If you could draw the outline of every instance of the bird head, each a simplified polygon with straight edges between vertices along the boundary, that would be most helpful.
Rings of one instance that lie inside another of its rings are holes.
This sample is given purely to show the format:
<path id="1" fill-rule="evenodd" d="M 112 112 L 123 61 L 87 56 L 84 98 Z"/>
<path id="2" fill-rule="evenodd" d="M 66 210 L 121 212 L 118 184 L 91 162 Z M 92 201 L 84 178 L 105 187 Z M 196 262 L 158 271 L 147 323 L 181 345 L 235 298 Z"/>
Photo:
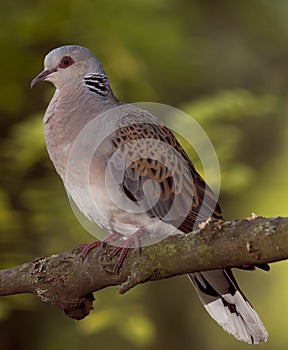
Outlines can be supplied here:
<path id="1" fill-rule="evenodd" d="M 66 45 L 57 48 L 49 52 L 44 59 L 44 70 L 31 81 L 31 88 L 32 88 L 41 81 L 48 81 L 54 84 L 56 88 L 60 88 L 66 85 L 77 82 L 82 81 L 87 74 L 102 74 L 106 76 L 103 66 L 93 53 L 85 47 L 74 45 Z"/>

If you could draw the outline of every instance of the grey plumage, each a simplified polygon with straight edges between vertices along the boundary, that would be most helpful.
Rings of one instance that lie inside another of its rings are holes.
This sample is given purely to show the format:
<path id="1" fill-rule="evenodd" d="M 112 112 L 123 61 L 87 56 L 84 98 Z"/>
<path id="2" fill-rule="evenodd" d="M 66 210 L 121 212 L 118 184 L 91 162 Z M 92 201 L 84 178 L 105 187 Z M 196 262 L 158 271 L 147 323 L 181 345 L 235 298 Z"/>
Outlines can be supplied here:
<path id="1" fill-rule="evenodd" d="M 108 78 L 99 60 L 86 48 L 74 45 L 67 45 L 51 51 L 44 59 L 44 70 L 32 81 L 31 87 L 43 80 L 52 82 L 57 89 L 45 113 L 44 122 L 45 137 L 49 155 L 64 184 L 67 191 L 81 211 L 91 220 L 97 223 L 111 233 L 116 232 L 125 237 L 130 237 L 135 232 L 144 228 L 147 234 L 158 239 L 170 232 L 189 232 L 210 217 L 222 220 L 221 210 L 213 193 L 195 169 L 189 158 L 170 130 L 159 120 L 148 112 L 119 102 L 112 92 Z M 207 311 L 226 331 L 234 335 L 237 339 L 250 343 L 267 342 L 268 335 L 259 317 L 238 287 L 230 269 L 200 272 L 188 275 Z M 89 181 L 89 193 L 84 191 L 88 175 Z M 113 190 L 107 189 L 107 174 Z M 95 144 L 98 150 L 93 154 Z M 89 161 L 89 167 L 84 163 Z"/>

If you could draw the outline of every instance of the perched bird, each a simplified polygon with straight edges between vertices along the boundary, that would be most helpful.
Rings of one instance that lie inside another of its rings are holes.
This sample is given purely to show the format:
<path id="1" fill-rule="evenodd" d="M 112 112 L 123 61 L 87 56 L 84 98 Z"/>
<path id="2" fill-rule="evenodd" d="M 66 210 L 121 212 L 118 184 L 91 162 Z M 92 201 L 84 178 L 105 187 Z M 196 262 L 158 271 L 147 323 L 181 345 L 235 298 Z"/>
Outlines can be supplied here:
<path id="1" fill-rule="evenodd" d="M 31 83 L 31 87 L 44 80 L 53 84 L 57 88 L 44 116 L 44 126 L 46 142 L 49 155 L 64 184 L 67 191 L 83 214 L 106 230 L 110 234 L 105 241 L 113 243 L 120 239 L 119 245 L 115 247 L 114 253 L 119 254 L 118 263 L 119 268 L 128 250 L 134 243 L 139 247 L 147 237 L 152 240 L 167 234 L 190 232 L 211 217 L 222 221 L 221 210 L 213 193 L 195 169 L 190 159 L 172 133 L 156 116 L 141 108 L 122 103 L 114 96 L 107 76 L 100 61 L 86 48 L 74 45 L 68 45 L 53 49 L 44 59 L 44 69 Z M 268 334 L 256 312 L 240 290 L 231 270 L 225 269 L 192 273 L 188 275 L 205 308 L 214 320 L 237 339 L 250 343 L 267 342 Z M 98 242 L 85 245 L 83 252 L 84 257 Z M 89 196 L 84 188 L 89 182 Z M 89 167 L 84 164 L 85 158 L 89 162 Z"/>

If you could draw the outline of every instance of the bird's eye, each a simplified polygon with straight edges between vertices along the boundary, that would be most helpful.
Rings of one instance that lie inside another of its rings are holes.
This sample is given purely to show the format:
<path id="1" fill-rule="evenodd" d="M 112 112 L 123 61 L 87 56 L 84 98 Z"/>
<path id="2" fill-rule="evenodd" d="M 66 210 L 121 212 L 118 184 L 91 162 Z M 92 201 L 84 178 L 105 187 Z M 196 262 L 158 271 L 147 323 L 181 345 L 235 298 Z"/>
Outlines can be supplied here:
<path id="1" fill-rule="evenodd" d="M 69 56 L 64 56 L 61 61 L 60 66 L 59 64 L 60 68 L 66 68 L 73 64 L 74 63 L 73 59 Z"/>

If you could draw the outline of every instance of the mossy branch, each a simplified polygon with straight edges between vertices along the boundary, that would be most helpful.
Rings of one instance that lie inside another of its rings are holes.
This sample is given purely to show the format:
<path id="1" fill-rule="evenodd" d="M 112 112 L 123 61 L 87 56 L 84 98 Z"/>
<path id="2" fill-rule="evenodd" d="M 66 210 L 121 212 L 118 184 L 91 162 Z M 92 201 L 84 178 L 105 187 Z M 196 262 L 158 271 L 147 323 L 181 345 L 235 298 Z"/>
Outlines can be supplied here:
<path id="1" fill-rule="evenodd" d="M 45 302 L 53 304 L 60 308 L 70 317 L 74 319 L 81 319 L 88 315 L 94 300 L 92 293 L 108 286 L 119 285 L 119 292 L 123 293 L 138 284 L 148 281 L 157 280 L 191 272 L 228 267 L 249 266 L 275 262 L 281 260 L 288 259 L 288 218 L 267 218 L 259 217 L 255 219 L 234 220 L 220 224 L 216 222 L 210 222 L 201 230 L 187 234 L 171 236 L 156 244 L 141 248 L 141 255 L 138 249 L 130 249 L 119 272 L 115 274 L 113 270 L 117 257 L 108 257 L 114 247 L 108 245 L 104 247 L 99 246 L 90 251 L 84 260 L 81 256 L 81 249 L 76 247 L 59 255 L 53 255 L 43 258 L 38 258 L 32 261 L 13 268 L 0 271 L 0 296 L 24 293 L 32 293 L 39 297 Z"/>

